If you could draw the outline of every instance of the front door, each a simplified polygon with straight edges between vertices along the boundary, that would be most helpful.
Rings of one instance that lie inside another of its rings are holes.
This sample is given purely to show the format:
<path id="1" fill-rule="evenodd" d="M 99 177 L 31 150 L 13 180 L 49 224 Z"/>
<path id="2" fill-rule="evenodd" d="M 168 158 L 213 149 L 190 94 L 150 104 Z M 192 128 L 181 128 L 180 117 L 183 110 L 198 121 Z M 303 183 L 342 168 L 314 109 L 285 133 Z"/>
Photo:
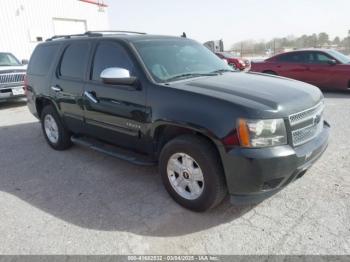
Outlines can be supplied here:
<path id="1" fill-rule="evenodd" d="M 331 87 L 331 83 L 336 79 L 340 77 L 337 74 L 337 70 L 338 66 L 334 64 L 330 64 L 330 60 L 334 60 L 335 59 L 323 52 L 315 51 L 310 51 L 308 57 L 309 58 L 308 65 L 308 72 L 306 81 L 312 84 L 322 88 L 326 88 Z"/>
<path id="2" fill-rule="evenodd" d="M 101 81 L 100 76 L 101 72 L 106 68 L 117 67 L 127 69 L 132 76 L 140 77 L 140 71 L 137 70 L 131 58 L 130 52 L 118 42 L 110 40 L 101 40 L 96 44 L 96 48 L 91 67 L 90 78 L 84 90 L 85 118 L 89 134 L 98 138 L 126 148 L 141 151 L 144 149 L 143 138 L 143 131 L 150 115 L 150 111 L 146 106 L 146 94 L 145 87 L 141 85 L 137 86 L 106 84 Z"/>

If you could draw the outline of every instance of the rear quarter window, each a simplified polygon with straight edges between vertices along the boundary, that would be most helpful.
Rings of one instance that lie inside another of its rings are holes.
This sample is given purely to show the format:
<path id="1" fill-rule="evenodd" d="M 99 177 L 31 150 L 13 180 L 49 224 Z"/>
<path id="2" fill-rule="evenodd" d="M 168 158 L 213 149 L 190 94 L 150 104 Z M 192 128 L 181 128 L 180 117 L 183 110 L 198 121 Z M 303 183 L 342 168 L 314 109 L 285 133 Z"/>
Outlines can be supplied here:
<path id="1" fill-rule="evenodd" d="M 57 53 L 59 48 L 59 45 L 39 45 L 34 51 L 31 57 L 30 62 L 28 66 L 28 74 L 38 75 L 42 75 L 43 76 L 47 75 Z"/>

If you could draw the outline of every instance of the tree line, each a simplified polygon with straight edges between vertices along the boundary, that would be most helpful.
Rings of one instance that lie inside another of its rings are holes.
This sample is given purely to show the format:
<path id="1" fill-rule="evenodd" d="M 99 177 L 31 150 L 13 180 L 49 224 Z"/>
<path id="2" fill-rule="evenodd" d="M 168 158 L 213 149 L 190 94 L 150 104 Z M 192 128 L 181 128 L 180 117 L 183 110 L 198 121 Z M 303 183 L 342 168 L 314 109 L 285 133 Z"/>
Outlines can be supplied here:
<path id="1" fill-rule="evenodd" d="M 281 52 L 287 49 L 314 48 L 333 48 L 348 54 L 350 54 L 350 30 L 348 37 L 341 38 L 337 36 L 331 39 L 327 33 L 323 32 L 316 34 L 316 33 L 309 35 L 303 35 L 299 37 L 291 36 L 284 37 L 280 38 L 275 38 L 268 41 L 260 41 L 248 40 L 235 43 L 231 46 L 231 50 L 243 54 L 272 54 Z"/>

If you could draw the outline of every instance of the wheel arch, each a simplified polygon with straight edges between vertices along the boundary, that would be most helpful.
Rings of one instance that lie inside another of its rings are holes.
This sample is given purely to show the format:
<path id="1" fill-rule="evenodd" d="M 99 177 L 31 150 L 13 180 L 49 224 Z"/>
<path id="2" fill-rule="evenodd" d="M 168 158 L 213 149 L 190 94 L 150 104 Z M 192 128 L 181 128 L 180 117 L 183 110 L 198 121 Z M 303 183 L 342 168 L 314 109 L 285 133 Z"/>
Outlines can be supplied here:
<path id="1" fill-rule="evenodd" d="M 262 71 L 262 73 L 267 74 L 276 75 L 277 76 L 278 75 L 277 72 L 276 72 L 273 70 L 266 70 Z"/>
<path id="2" fill-rule="evenodd" d="M 221 162 L 221 151 L 223 147 L 222 143 L 219 138 L 215 137 L 215 135 L 209 131 L 203 128 L 184 125 L 176 123 L 161 123 L 152 129 L 151 134 L 152 138 L 155 143 L 155 153 L 157 157 L 158 157 L 162 149 L 166 143 L 175 138 L 179 136 L 188 134 L 191 135 L 200 136 L 211 144 L 218 154 Z"/>
<path id="3" fill-rule="evenodd" d="M 35 105 L 37 114 L 39 118 L 41 118 L 41 114 L 44 107 L 48 105 L 52 105 L 56 110 L 58 113 L 58 107 L 56 103 L 51 99 L 47 97 L 41 96 L 43 97 L 37 97 L 35 100 Z"/>

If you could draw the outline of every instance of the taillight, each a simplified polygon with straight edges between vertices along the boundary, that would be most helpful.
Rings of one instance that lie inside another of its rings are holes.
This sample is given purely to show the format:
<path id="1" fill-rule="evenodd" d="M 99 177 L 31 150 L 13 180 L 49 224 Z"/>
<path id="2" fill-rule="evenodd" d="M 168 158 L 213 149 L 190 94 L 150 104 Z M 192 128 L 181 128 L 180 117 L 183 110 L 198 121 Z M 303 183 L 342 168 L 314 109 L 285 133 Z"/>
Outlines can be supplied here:
<path id="1" fill-rule="evenodd" d="M 27 73 L 24 77 L 24 91 L 25 95 L 27 95 L 28 87 L 28 80 Z"/>

